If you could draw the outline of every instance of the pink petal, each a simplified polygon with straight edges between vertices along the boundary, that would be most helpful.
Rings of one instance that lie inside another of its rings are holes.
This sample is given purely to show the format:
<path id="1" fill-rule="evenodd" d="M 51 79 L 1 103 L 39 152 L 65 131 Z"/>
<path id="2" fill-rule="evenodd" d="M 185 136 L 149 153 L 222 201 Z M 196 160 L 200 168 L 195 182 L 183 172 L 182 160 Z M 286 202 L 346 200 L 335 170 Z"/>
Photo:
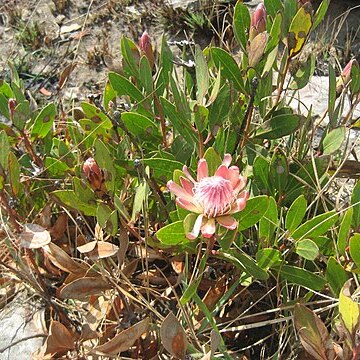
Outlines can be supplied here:
<path id="1" fill-rule="evenodd" d="M 188 169 L 186 165 L 184 165 L 182 170 L 183 170 L 184 173 L 191 182 L 196 183 L 195 179 L 193 178 Z"/>
<path id="2" fill-rule="evenodd" d="M 195 222 L 194 226 L 191 232 L 186 234 L 186 237 L 191 240 L 193 240 L 197 238 L 200 232 L 201 227 L 203 220 L 203 216 L 201 213 L 197 218 Z"/>
<path id="3" fill-rule="evenodd" d="M 208 177 L 208 165 L 206 160 L 204 159 L 200 159 L 198 163 L 197 172 L 197 181 L 199 181 L 205 177 Z"/>
<path id="4" fill-rule="evenodd" d="M 215 218 L 209 218 L 201 228 L 201 230 L 203 237 L 207 238 L 211 238 L 214 234 L 216 230 Z"/>
<path id="5" fill-rule="evenodd" d="M 215 176 L 218 176 L 228 180 L 229 178 L 229 170 L 227 166 L 223 164 L 219 166 L 215 173 Z"/>
<path id="6" fill-rule="evenodd" d="M 239 185 L 240 173 L 239 169 L 237 166 L 233 166 L 229 168 L 229 179 L 232 185 L 233 189 L 237 189 L 235 188 Z"/>
<path id="7" fill-rule="evenodd" d="M 247 178 L 242 176 L 239 176 L 239 181 L 235 188 L 234 189 L 235 192 L 239 192 L 244 188 L 245 188 L 247 182 Z"/>
<path id="8" fill-rule="evenodd" d="M 193 196 L 191 195 L 185 190 L 173 181 L 171 179 L 167 184 L 167 186 L 170 192 L 174 193 L 176 196 L 186 200 L 190 202 L 193 200 Z"/>
<path id="9" fill-rule="evenodd" d="M 238 224 L 238 223 L 233 217 L 229 216 L 220 216 L 222 217 L 217 217 L 216 220 L 217 220 L 219 224 L 228 229 L 233 230 L 237 228 Z"/>
<path id="10" fill-rule="evenodd" d="M 186 178 L 185 178 L 181 176 L 180 179 L 181 186 L 183 187 L 185 191 L 187 191 L 192 197 L 193 195 L 193 188 L 194 186 L 192 182 Z"/>
<path id="11" fill-rule="evenodd" d="M 184 209 L 195 213 L 202 213 L 201 209 L 200 209 L 194 204 L 186 200 L 181 198 L 177 198 L 176 201 L 177 204 Z"/>
<path id="12" fill-rule="evenodd" d="M 233 204 L 229 212 L 227 213 L 231 214 L 236 213 L 241 211 L 245 208 L 248 197 L 249 199 L 249 194 L 247 191 L 243 191 L 240 195 L 240 196 Z"/>
<path id="13" fill-rule="evenodd" d="M 223 160 L 222 164 L 226 166 L 227 167 L 229 167 L 231 163 L 232 159 L 232 158 L 231 154 L 227 154 L 229 153 L 225 154 Z"/>

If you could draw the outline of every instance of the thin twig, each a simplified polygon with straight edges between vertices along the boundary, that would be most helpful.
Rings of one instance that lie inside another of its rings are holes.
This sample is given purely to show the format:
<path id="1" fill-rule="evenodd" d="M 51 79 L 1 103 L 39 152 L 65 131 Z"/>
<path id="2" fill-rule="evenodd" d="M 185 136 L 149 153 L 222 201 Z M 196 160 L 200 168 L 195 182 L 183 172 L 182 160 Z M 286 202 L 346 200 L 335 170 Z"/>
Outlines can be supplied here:
<path id="1" fill-rule="evenodd" d="M 6 346 L 2 348 L 0 348 L 0 353 L 2 353 L 8 349 L 22 342 L 30 340 L 30 339 L 42 337 L 45 338 L 48 336 L 44 334 L 36 334 L 38 335 L 33 335 L 17 340 Z"/>

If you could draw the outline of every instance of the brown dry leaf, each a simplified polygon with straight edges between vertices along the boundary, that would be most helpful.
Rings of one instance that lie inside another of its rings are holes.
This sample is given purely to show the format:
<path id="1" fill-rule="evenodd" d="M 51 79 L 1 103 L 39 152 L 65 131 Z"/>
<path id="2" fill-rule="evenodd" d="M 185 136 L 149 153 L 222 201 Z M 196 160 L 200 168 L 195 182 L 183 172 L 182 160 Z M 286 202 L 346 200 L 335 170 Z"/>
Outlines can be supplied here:
<path id="1" fill-rule="evenodd" d="M 226 288 L 226 278 L 224 275 L 223 277 L 219 279 L 213 287 L 211 287 L 205 295 L 203 301 L 209 310 L 212 310 L 215 306 L 220 298 L 222 297 L 225 292 Z"/>
<path id="2" fill-rule="evenodd" d="M 296 304 L 294 312 L 294 322 L 300 338 L 301 343 L 306 351 L 317 360 L 331 360 L 335 359 L 335 353 L 332 341 L 326 327 L 319 317 L 312 311 L 301 304 Z"/>
<path id="3" fill-rule="evenodd" d="M 62 270 L 66 272 L 78 274 L 79 273 L 84 274 L 89 268 L 83 264 L 78 263 L 71 258 L 67 253 L 58 246 L 53 243 L 49 243 L 48 245 L 44 247 L 45 252 L 53 264 Z"/>
<path id="4" fill-rule="evenodd" d="M 31 224 L 27 224 L 26 223 L 22 232 L 19 236 L 20 240 L 20 246 L 31 249 L 35 249 L 40 248 L 45 246 L 51 242 L 51 237 L 49 232 L 41 226 L 36 224 Z"/>
<path id="5" fill-rule="evenodd" d="M 92 303 L 88 312 L 86 316 L 86 322 L 88 326 L 89 324 L 90 329 L 94 331 L 96 330 L 99 324 L 106 315 L 111 308 L 109 302 L 104 299 L 105 298 L 101 296 L 96 298 L 94 302 Z"/>
<path id="6" fill-rule="evenodd" d="M 87 253 L 91 251 L 96 247 L 97 243 L 97 241 L 96 240 L 77 247 L 77 250 L 81 253 Z"/>
<path id="7" fill-rule="evenodd" d="M 135 259 L 130 262 L 130 263 L 125 266 L 123 270 L 123 274 L 127 277 L 129 277 L 136 271 L 139 261 L 139 259 Z"/>
<path id="8" fill-rule="evenodd" d="M 50 325 L 49 334 L 44 345 L 45 345 L 45 354 L 65 353 L 69 350 L 74 349 L 74 339 L 72 335 L 69 331 L 64 325 L 57 321 L 52 321 Z"/>
<path id="9" fill-rule="evenodd" d="M 100 295 L 106 290 L 111 289 L 111 285 L 100 277 L 88 277 L 84 278 L 80 278 L 64 286 L 60 291 L 60 296 L 65 299 L 65 298 L 69 298 L 81 300 L 87 299 L 86 298 L 91 295 Z"/>
<path id="10" fill-rule="evenodd" d="M 143 334 L 148 330 L 149 324 L 149 318 L 146 318 L 138 323 L 123 331 L 117 335 L 109 341 L 104 344 L 97 347 L 93 350 L 97 353 L 100 353 L 108 355 L 115 355 L 131 348 L 134 344 L 141 336 Z"/>
<path id="11" fill-rule="evenodd" d="M 171 311 L 163 322 L 160 329 L 160 333 L 161 341 L 165 349 L 173 356 L 178 359 L 184 359 L 188 342 L 186 336 L 186 334 L 183 328 L 177 319 Z"/>
<path id="12" fill-rule="evenodd" d="M 171 262 L 172 267 L 174 271 L 178 274 L 180 274 L 184 272 L 185 264 L 185 262 L 181 260 L 182 261 L 177 260 L 177 258 L 174 258 Z"/>
<path id="13" fill-rule="evenodd" d="M 67 231 L 68 219 L 68 215 L 65 213 L 61 213 L 58 217 L 55 223 L 49 230 L 50 233 L 54 241 L 55 240 L 59 240 L 64 236 L 66 229 Z"/>
<path id="14" fill-rule="evenodd" d="M 259 62 L 263 56 L 267 44 L 268 38 L 268 34 L 264 32 L 259 34 L 251 41 L 251 42 L 248 49 L 249 65 L 249 67 L 255 67 Z"/>
<path id="15" fill-rule="evenodd" d="M 59 83 L 58 85 L 60 90 L 63 88 L 67 80 L 71 73 L 74 69 L 76 67 L 76 63 L 72 63 L 68 65 L 67 65 L 63 71 L 61 73 L 59 79 Z"/>

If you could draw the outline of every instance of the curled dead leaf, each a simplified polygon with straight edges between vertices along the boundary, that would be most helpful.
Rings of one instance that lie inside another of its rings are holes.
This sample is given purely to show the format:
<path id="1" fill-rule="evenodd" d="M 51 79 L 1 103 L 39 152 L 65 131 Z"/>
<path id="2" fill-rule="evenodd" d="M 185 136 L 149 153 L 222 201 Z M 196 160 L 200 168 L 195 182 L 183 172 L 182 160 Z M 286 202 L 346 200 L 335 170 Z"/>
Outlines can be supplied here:
<path id="1" fill-rule="evenodd" d="M 183 328 L 178 320 L 171 311 L 163 322 L 160 329 L 160 335 L 162 343 L 165 349 L 173 356 L 178 359 L 184 359 L 188 342 L 187 339 L 186 334 Z"/>
<path id="2" fill-rule="evenodd" d="M 108 355 L 115 355 L 131 348 L 134 344 L 141 336 L 143 334 L 148 330 L 149 324 L 149 318 L 145 318 L 138 323 L 125 330 L 121 332 L 109 341 L 104 344 L 97 347 L 94 350 L 95 353 L 100 353 Z"/>
<path id="3" fill-rule="evenodd" d="M 78 247 L 78 251 L 82 253 L 86 253 L 90 259 L 95 260 L 103 258 L 106 258 L 114 255 L 118 253 L 119 247 L 111 243 L 103 241 L 93 241 Z"/>
<path id="4" fill-rule="evenodd" d="M 70 283 L 64 286 L 60 291 L 60 296 L 63 298 L 69 298 L 82 300 L 86 299 L 89 295 L 101 295 L 105 290 L 111 289 L 111 285 L 103 279 L 99 277 L 87 277 L 78 279 L 77 279 Z"/>
<path id="5" fill-rule="evenodd" d="M 78 274 L 79 273 L 84 273 L 89 269 L 86 265 L 78 263 L 74 260 L 63 250 L 58 246 L 53 243 L 49 243 L 48 245 L 44 247 L 45 254 L 46 254 L 54 265 L 66 272 Z"/>
<path id="6" fill-rule="evenodd" d="M 57 321 L 52 321 L 50 325 L 49 334 L 44 345 L 45 349 L 45 354 L 62 354 L 74 348 L 74 339 L 72 335 L 69 331 L 64 325 Z"/>
<path id="7" fill-rule="evenodd" d="M 23 231 L 19 234 L 20 242 L 20 246 L 27 248 L 32 249 L 40 248 L 45 246 L 51 242 L 51 237 L 49 232 L 41 226 L 36 224 L 25 224 Z"/>

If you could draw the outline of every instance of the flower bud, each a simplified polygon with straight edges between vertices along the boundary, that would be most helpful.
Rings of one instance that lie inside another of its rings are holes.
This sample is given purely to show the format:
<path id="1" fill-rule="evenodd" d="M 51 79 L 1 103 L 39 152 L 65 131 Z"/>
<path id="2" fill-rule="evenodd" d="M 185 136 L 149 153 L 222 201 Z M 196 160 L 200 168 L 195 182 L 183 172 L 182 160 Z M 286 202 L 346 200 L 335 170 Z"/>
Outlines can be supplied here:
<path id="1" fill-rule="evenodd" d="M 338 95 L 340 94 L 346 85 L 350 82 L 351 78 L 351 71 L 354 65 L 355 66 L 360 67 L 356 59 L 351 59 L 353 60 L 350 60 L 343 70 L 340 77 L 338 79 L 336 86 L 336 91 Z"/>
<path id="2" fill-rule="evenodd" d="M 154 64 L 154 55 L 151 42 L 151 39 L 147 31 L 146 32 L 145 30 L 140 39 L 139 44 L 140 49 L 142 52 L 147 58 L 150 64 L 151 68 L 153 68 Z"/>
<path id="3" fill-rule="evenodd" d="M 253 40 L 258 34 L 264 32 L 266 29 L 266 20 L 267 14 L 266 9 L 263 3 L 259 3 L 254 12 L 252 15 L 251 20 L 249 36 L 249 41 Z"/>
<path id="4" fill-rule="evenodd" d="M 88 158 L 85 162 L 83 166 L 83 171 L 91 186 L 93 190 L 99 190 L 101 189 L 104 182 L 104 179 L 103 172 L 93 158 Z"/>
<path id="5" fill-rule="evenodd" d="M 15 111 L 15 109 L 17 105 L 16 99 L 10 98 L 8 101 L 8 107 L 10 118 L 11 119 L 13 119 Z"/>

